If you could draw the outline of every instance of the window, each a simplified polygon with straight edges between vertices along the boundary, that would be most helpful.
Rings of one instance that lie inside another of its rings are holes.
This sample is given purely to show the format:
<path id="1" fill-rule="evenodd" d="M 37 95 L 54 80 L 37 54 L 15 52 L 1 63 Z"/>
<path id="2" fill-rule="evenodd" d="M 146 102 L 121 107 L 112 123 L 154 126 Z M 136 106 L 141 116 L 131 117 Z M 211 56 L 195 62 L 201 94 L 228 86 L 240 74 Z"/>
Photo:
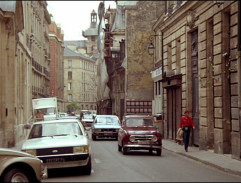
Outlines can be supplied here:
<path id="1" fill-rule="evenodd" d="M 72 98 L 72 94 L 68 94 L 68 101 L 72 101 L 73 99 Z"/>
<path id="2" fill-rule="evenodd" d="M 97 22 L 97 15 L 95 14 L 94 13 L 91 17 L 91 22 Z"/>
<path id="3" fill-rule="evenodd" d="M 72 72 L 70 70 L 68 73 L 68 79 L 71 80 L 72 80 Z"/>
<path id="4" fill-rule="evenodd" d="M 72 83 L 68 83 L 68 90 L 72 90 Z"/>
<path id="5" fill-rule="evenodd" d="M 71 68 L 72 66 L 72 60 L 68 60 L 68 67 Z"/>

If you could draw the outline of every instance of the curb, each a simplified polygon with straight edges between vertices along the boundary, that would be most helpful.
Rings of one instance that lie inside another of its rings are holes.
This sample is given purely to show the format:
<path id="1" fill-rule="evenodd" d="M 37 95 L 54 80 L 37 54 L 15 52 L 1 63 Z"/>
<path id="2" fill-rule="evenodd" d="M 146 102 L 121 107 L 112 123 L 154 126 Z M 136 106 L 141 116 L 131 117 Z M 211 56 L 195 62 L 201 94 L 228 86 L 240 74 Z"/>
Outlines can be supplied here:
<path id="1" fill-rule="evenodd" d="M 168 151 L 173 152 L 186 157 L 192 159 L 196 161 L 198 161 L 206 165 L 209 165 L 210 166 L 218 169 L 231 174 L 236 175 L 241 177 L 240 171 L 236 171 L 226 168 L 222 167 L 217 165 L 204 160 L 202 160 L 198 158 L 191 156 L 191 155 L 180 152 L 176 152 L 172 150 L 168 149 L 164 147 L 163 148 Z"/>

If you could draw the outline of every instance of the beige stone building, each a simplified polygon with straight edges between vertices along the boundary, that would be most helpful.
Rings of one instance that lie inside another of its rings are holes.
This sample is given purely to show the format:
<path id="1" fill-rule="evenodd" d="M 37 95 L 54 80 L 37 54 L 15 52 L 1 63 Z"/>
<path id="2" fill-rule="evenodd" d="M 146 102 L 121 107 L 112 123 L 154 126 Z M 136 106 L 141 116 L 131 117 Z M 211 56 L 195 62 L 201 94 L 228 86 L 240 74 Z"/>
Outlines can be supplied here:
<path id="1" fill-rule="evenodd" d="M 15 132 L 14 130 L 15 124 L 19 122 L 16 119 L 19 113 L 19 109 L 23 108 L 23 101 L 18 101 L 19 92 L 23 92 L 24 88 L 16 87 L 17 83 L 17 78 L 22 75 L 16 72 L 21 71 L 21 65 L 26 61 L 17 56 L 16 58 L 17 47 L 19 39 L 18 33 L 22 31 L 24 27 L 23 8 L 21 1 L 14 1 L 10 2 L 4 1 L 0 1 L 0 35 L 1 39 L 0 48 L 0 77 L 1 81 L 0 94 L 0 146 L 3 147 L 11 147 L 15 145 Z M 20 81 L 23 82 L 24 78 Z"/>
<path id="2" fill-rule="evenodd" d="M 46 1 L 26 1 L 29 12 L 27 12 L 28 16 L 28 21 L 30 21 L 30 26 L 27 31 L 27 39 L 30 39 L 30 49 L 32 56 L 32 74 L 31 78 L 32 86 L 32 98 L 50 97 L 50 64 L 51 58 L 50 60 L 49 39 L 49 25 L 51 22 L 50 16 L 47 10 L 47 5 Z"/>
<path id="3" fill-rule="evenodd" d="M 64 97 L 65 109 L 64 109 L 67 113 L 67 106 L 73 102 L 77 104 L 81 109 L 92 110 L 96 110 L 96 92 L 97 88 L 96 81 L 96 64 L 95 60 L 91 59 L 92 58 L 87 57 L 80 53 L 77 53 L 66 47 L 64 50 Z M 77 113 L 80 111 L 76 111 Z"/>
<path id="4" fill-rule="evenodd" d="M 48 49 L 48 24 L 51 22 L 46 8 L 46 1 L 1 1 L 0 4 L 1 28 L 1 56 L 0 60 L 1 78 L 0 101 L 1 108 L 0 123 L 0 146 L 5 147 L 11 147 L 25 138 L 27 132 L 23 128 L 24 124 L 31 123 L 32 115 L 32 97 L 47 96 L 49 93 L 47 88 L 49 79 L 48 56 L 44 53 L 44 48 Z"/>
<path id="5" fill-rule="evenodd" d="M 240 49 L 238 52 L 238 36 L 241 37 L 237 30 L 240 25 L 238 14 L 238 7 L 240 9 L 240 3 L 237 1 L 166 1 L 165 6 L 166 12 L 154 23 L 153 28 L 155 35 L 155 52 L 154 71 L 158 69 L 160 64 L 163 66 L 162 71 L 162 78 L 156 81 L 155 84 L 160 81 L 163 88 L 164 137 L 164 138 L 175 140 L 180 118 L 185 109 L 190 109 L 196 127 L 192 134 L 191 143 L 197 146 L 201 149 L 212 149 L 216 153 L 227 154 L 231 154 L 233 158 L 240 159 L 241 155 L 240 136 L 240 113 L 238 101 L 240 101 L 240 66 L 237 61 L 240 61 Z"/>

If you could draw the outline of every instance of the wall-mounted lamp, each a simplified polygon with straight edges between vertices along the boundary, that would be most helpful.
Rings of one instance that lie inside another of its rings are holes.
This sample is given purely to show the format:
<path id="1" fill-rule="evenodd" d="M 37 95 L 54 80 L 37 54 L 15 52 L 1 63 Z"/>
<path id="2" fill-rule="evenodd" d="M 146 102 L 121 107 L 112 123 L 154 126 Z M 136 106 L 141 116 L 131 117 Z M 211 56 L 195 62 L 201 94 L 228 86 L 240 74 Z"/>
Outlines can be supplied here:
<path id="1" fill-rule="evenodd" d="M 221 5 L 224 4 L 224 1 L 217 0 L 213 2 L 218 6 L 219 9 Z"/>
<path id="2" fill-rule="evenodd" d="M 151 42 L 149 46 L 148 47 L 148 51 L 149 55 L 154 55 L 155 46 L 153 45 L 153 41 L 154 37 L 158 36 L 162 36 L 160 35 L 151 35 L 149 38 L 149 39 Z"/>
<path id="3" fill-rule="evenodd" d="M 149 55 L 154 55 L 154 50 L 155 48 L 152 42 L 151 42 L 149 46 L 148 47 L 148 51 Z"/>
<path id="4" fill-rule="evenodd" d="M 187 23 L 187 27 L 188 25 L 191 30 L 195 24 L 195 22 L 198 18 L 199 17 L 195 17 L 195 11 L 189 10 L 191 11 L 188 11 L 186 18 Z"/>

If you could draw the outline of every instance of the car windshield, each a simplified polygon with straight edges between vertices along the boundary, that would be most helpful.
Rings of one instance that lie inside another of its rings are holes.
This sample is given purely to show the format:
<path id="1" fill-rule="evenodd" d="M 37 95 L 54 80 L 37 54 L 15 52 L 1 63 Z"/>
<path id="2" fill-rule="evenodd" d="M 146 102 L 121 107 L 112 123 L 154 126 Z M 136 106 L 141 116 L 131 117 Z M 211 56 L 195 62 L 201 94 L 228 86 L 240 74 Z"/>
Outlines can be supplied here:
<path id="1" fill-rule="evenodd" d="M 127 119 L 126 122 L 126 126 L 130 127 L 141 126 L 153 126 L 153 121 L 152 119 L 138 118 L 134 118 L 130 119 Z"/>
<path id="2" fill-rule="evenodd" d="M 38 124 L 34 125 L 30 133 L 29 138 L 29 139 L 36 138 L 47 137 L 52 136 L 56 136 L 73 135 L 83 135 L 83 134 L 77 122 L 67 122 L 65 123 L 48 123 Z"/>
<path id="3" fill-rule="evenodd" d="M 84 114 L 83 119 L 93 119 L 93 118 L 92 114 Z"/>
<path id="4" fill-rule="evenodd" d="M 98 117 L 96 120 L 97 123 L 100 124 L 119 124 L 120 123 L 118 117 L 112 116 L 114 117 L 109 116 L 111 117 Z"/>

